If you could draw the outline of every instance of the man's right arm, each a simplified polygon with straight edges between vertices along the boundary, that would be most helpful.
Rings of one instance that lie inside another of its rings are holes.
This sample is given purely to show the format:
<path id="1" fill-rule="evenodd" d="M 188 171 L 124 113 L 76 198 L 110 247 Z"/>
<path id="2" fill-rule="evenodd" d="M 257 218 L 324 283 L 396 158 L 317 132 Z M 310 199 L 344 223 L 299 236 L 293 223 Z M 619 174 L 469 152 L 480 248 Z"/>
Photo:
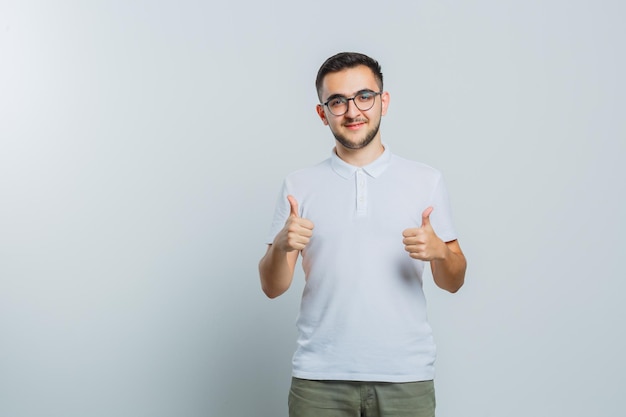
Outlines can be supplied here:
<path id="1" fill-rule="evenodd" d="M 266 253 L 259 263 L 259 271 L 261 282 L 261 286 L 264 293 L 270 298 L 275 298 L 287 291 L 291 284 L 293 277 L 296 263 L 299 251 L 284 252 L 274 244 L 269 245 Z"/>
<path id="2" fill-rule="evenodd" d="M 314 225 L 310 220 L 299 217 L 298 206 L 296 199 L 292 196 L 288 196 L 291 211 L 283 229 L 277 234 L 272 244 L 269 245 L 266 253 L 259 263 L 259 271 L 262 290 L 269 298 L 275 298 L 284 293 L 290 287 L 293 277 L 296 263 L 299 252 L 307 245 L 312 235 Z"/>

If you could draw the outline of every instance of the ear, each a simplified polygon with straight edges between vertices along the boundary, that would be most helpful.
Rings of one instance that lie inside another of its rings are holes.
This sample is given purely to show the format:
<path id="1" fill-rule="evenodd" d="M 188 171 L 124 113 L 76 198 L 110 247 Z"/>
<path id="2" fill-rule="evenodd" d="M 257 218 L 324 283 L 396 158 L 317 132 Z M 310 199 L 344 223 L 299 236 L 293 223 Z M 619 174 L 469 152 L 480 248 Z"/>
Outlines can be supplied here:
<path id="1" fill-rule="evenodd" d="M 380 113 L 384 116 L 387 112 L 390 100 L 390 96 L 388 92 L 386 91 L 381 94 L 382 112 Z"/>
<path id="2" fill-rule="evenodd" d="M 316 110 L 318 115 L 322 121 L 324 125 L 328 125 L 328 120 L 327 120 L 323 105 L 319 104 L 316 105 Z"/>

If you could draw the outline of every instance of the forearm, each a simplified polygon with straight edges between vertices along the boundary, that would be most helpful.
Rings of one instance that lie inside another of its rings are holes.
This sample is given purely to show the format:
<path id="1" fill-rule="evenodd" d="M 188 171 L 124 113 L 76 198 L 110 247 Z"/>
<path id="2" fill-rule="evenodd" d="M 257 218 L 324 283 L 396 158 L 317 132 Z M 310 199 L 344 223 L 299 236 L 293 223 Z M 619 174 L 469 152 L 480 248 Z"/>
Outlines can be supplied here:
<path id="1" fill-rule="evenodd" d="M 290 287 L 293 277 L 298 251 L 287 252 L 279 250 L 276 245 L 270 245 L 265 255 L 259 263 L 259 271 L 262 290 L 270 298 L 274 298 L 284 293 Z"/>
<path id="2" fill-rule="evenodd" d="M 437 286 L 452 293 L 456 292 L 463 286 L 467 262 L 457 242 L 455 241 L 446 243 L 446 249 L 445 256 L 440 259 L 435 259 L 430 262 L 433 278 Z"/>

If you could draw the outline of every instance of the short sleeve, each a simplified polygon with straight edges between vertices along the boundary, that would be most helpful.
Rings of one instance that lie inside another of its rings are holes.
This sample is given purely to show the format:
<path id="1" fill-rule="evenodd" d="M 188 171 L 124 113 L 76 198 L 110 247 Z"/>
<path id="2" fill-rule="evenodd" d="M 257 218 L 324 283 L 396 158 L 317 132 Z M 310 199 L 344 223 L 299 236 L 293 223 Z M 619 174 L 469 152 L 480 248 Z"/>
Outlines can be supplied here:
<path id="1" fill-rule="evenodd" d="M 288 180 L 284 180 L 280 191 L 278 194 L 275 206 L 274 214 L 269 233 L 266 239 L 266 244 L 272 244 L 276 236 L 284 226 L 287 219 L 290 213 L 290 206 L 287 197 L 289 194 Z"/>
<path id="2" fill-rule="evenodd" d="M 451 207 L 447 190 L 443 177 L 441 174 L 433 190 L 431 201 L 431 206 L 433 207 L 433 211 L 430 217 L 432 226 L 437 236 L 445 242 L 449 242 L 457 239 L 457 234 L 453 223 Z"/>

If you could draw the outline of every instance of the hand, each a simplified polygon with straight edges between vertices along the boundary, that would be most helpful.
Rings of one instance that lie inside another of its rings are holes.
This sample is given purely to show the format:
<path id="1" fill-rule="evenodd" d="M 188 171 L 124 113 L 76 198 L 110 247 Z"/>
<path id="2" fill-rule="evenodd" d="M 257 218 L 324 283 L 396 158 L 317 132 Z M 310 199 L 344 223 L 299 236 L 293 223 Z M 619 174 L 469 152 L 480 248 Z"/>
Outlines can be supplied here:
<path id="1" fill-rule="evenodd" d="M 446 244 L 436 235 L 430 223 L 429 217 L 433 210 L 433 207 L 428 207 L 422 214 L 422 225 L 418 228 L 410 228 L 403 231 L 403 243 L 410 257 L 418 260 L 429 261 L 437 259 L 444 259 L 447 248 Z"/>
<path id="2" fill-rule="evenodd" d="M 310 220 L 299 217 L 298 206 L 298 202 L 293 196 L 289 195 L 287 198 L 290 205 L 290 215 L 287 220 L 284 227 L 277 236 L 274 242 L 277 247 L 286 252 L 290 252 L 296 250 L 300 251 L 300 250 L 304 249 L 309 242 L 313 232 L 314 225 Z"/>

